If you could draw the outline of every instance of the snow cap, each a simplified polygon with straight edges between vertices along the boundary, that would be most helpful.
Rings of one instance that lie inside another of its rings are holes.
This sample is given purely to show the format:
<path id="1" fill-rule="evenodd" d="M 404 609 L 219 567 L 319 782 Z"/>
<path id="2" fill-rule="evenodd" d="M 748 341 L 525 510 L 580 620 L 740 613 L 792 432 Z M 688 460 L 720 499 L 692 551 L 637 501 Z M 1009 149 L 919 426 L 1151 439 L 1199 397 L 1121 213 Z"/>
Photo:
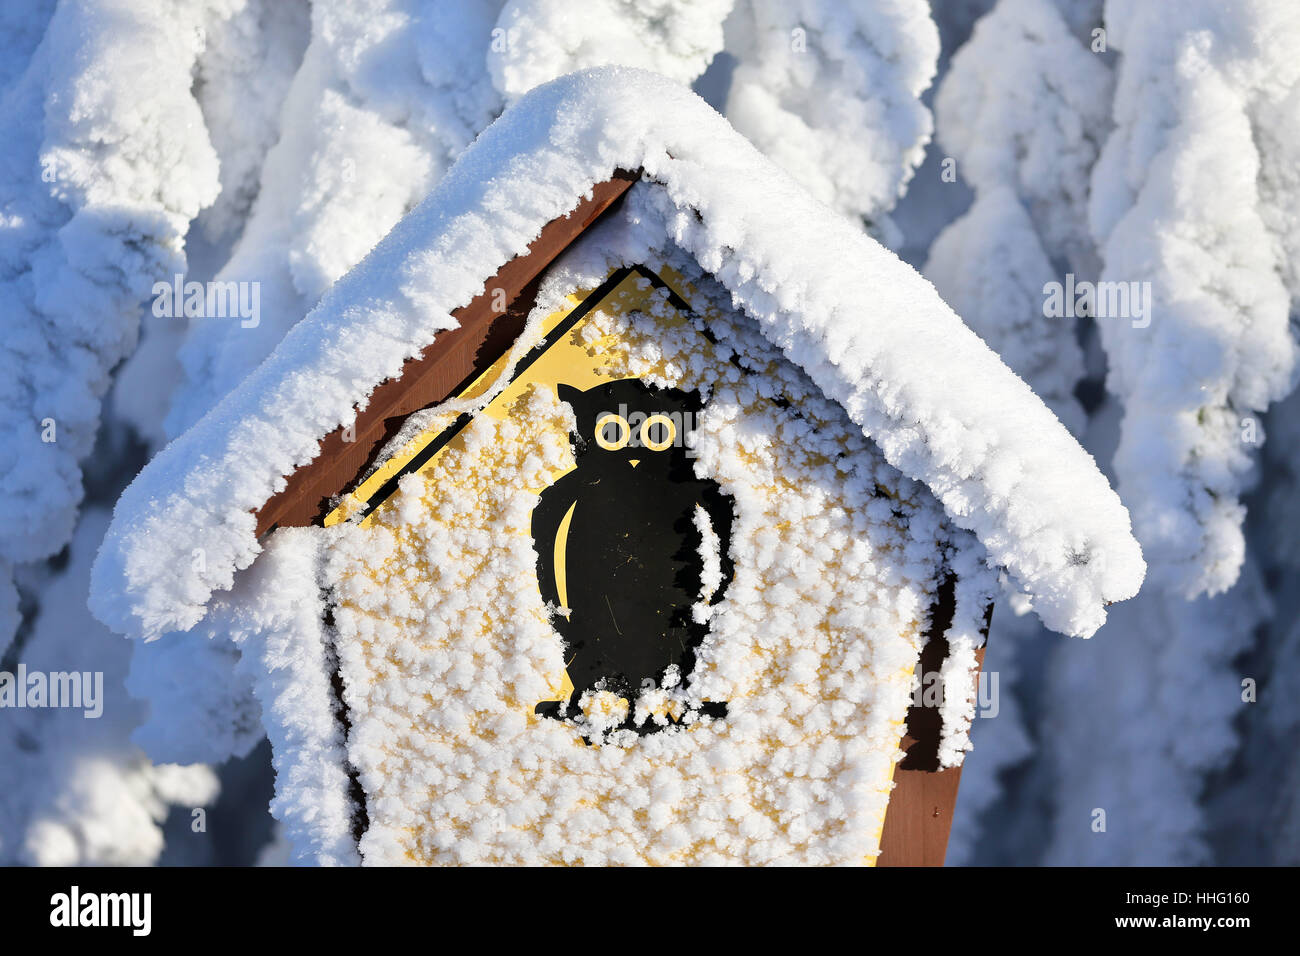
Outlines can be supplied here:
<path id="1" fill-rule="evenodd" d="M 546 224 L 565 214 L 617 169 L 642 169 L 663 218 L 664 238 L 686 250 L 731 293 L 734 303 L 879 445 L 888 462 L 929 487 L 956 524 L 974 532 L 1050 629 L 1088 637 L 1105 621 L 1105 604 L 1135 595 L 1146 569 L 1127 512 L 1091 458 L 1045 406 L 957 316 L 924 278 L 853 224 L 811 197 L 689 89 L 646 71 L 604 66 L 563 77 L 522 96 L 467 149 L 436 188 L 286 336 L 274 353 L 202 419 L 163 450 L 123 492 L 94 568 L 90 604 L 97 617 L 118 631 L 150 638 L 198 623 L 213 592 L 227 589 L 260 552 L 253 513 L 286 484 L 286 476 L 318 455 L 322 437 L 353 420 L 373 389 L 427 347 L 507 260 L 524 253 Z"/>

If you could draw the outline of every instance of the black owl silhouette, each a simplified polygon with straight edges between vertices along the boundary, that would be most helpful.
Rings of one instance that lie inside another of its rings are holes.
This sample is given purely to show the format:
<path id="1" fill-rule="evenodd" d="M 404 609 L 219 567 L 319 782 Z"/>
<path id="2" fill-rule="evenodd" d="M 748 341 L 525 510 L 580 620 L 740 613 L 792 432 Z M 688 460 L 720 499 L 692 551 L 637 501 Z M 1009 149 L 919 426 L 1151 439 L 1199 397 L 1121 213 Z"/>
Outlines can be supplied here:
<path id="1" fill-rule="evenodd" d="M 569 702 L 543 702 L 537 712 L 562 718 L 565 703 L 574 708 L 584 692 L 601 687 L 632 699 L 646 677 L 659 682 L 668 666 L 676 663 L 684 680 L 694 666 L 694 651 L 709 629 L 692 621 L 691 608 L 700 598 L 702 562 L 699 556 L 701 537 L 694 520 L 696 504 L 703 506 L 720 541 L 723 580 L 711 601 L 720 601 L 733 574 L 728 552 L 734 503 L 714 481 L 696 477 L 683 439 L 701 405 L 698 393 L 654 387 L 630 378 L 583 391 L 561 383 L 557 394 L 573 408 L 577 425 L 573 436 L 576 467 L 544 491 L 532 515 L 532 532 L 538 555 L 538 579 L 543 600 L 560 605 L 559 581 L 565 581 L 570 616 L 556 615 L 554 625 L 566 641 L 567 670 L 575 691 Z M 556 537 L 570 512 L 561 569 L 555 566 Z M 630 716 L 624 726 L 644 734 L 660 728 L 652 721 L 634 727 Z M 705 706 L 714 715 L 725 713 L 725 703 Z"/>

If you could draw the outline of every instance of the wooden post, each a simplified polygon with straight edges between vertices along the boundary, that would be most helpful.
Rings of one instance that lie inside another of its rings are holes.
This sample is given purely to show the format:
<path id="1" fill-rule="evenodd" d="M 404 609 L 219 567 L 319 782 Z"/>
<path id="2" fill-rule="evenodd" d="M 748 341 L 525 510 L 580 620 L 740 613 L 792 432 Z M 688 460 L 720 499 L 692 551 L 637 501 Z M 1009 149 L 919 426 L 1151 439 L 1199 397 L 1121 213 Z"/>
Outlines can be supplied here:
<path id="1" fill-rule="evenodd" d="M 877 866 L 943 866 L 960 783 L 961 767 L 939 768 L 938 749 L 942 727 L 938 707 L 914 706 L 908 712 L 907 731 L 900 745 L 906 756 L 895 769 L 895 783 L 886 814 Z M 950 580 L 941 589 L 927 642 L 921 654 L 920 667 L 922 675 L 938 673 L 948 654 L 948 643 L 944 637 L 953 617 L 953 584 Z M 976 666 L 971 675 L 977 693 L 985 648 L 976 650 Z M 991 605 L 986 615 L 984 630 L 986 637 L 992 612 Z"/>

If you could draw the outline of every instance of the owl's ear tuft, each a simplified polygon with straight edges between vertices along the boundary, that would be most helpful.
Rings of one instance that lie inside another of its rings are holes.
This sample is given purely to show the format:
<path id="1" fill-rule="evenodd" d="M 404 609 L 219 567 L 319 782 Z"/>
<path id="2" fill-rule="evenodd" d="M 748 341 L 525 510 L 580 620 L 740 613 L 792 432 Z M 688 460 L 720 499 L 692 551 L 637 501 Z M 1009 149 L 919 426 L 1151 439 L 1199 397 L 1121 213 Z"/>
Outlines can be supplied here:
<path id="1" fill-rule="evenodd" d="M 559 399 L 571 405 L 575 405 L 580 396 L 583 394 L 581 390 L 575 387 L 565 383 L 558 383 L 556 389 Z"/>
<path id="2" fill-rule="evenodd" d="M 594 418 L 589 409 L 589 397 L 584 391 L 571 385 L 559 382 L 556 387 L 557 397 L 571 406 L 575 419 L 575 432 L 580 440 L 594 427 Z"/>

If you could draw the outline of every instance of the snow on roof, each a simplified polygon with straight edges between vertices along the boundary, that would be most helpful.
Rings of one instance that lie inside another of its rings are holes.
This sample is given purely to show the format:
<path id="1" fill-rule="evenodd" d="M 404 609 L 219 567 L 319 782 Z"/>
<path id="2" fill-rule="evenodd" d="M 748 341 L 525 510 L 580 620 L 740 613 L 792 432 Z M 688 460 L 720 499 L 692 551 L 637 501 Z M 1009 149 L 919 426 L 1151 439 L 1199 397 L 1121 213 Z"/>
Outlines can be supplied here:
<path id="1" fill-rule="evenodd" d="M 259 555 L 253 512 L 285 485 L 285 476 L 318 454 L 320 438 L 352 419 L 373 388 L 426 348 L 505 261 L 524 253 L 546 223 L 571 211 L 589 190 L 619 169 L 643 169 L 645 181 L 632 188 L 655 190 L 668 237 L 717 277 L 743 311 L 876 441 L 890 463 L 929 487 L 957 524 L 974 532 L 1051 629 L 1088 637 L 1105 621 L 1105 604 L 1135 595 L 1146 569 L 1126 511 L 1094 462 L 1045 406 L 953 312 L 925 279 L 850 222 L 813 199 L 688 89 L 641 70 L 605 67 L 566 76 L 528 93 L 486 130 L 425 199 L 287 335 L 275 352 L 215 408 L 156 457 L 123 494 L 94 568 L 90 605 L 99 618 L 119 631 L 151 638 L 201 621 L 213 591 L 231 588 L 235 574 Z"/>

